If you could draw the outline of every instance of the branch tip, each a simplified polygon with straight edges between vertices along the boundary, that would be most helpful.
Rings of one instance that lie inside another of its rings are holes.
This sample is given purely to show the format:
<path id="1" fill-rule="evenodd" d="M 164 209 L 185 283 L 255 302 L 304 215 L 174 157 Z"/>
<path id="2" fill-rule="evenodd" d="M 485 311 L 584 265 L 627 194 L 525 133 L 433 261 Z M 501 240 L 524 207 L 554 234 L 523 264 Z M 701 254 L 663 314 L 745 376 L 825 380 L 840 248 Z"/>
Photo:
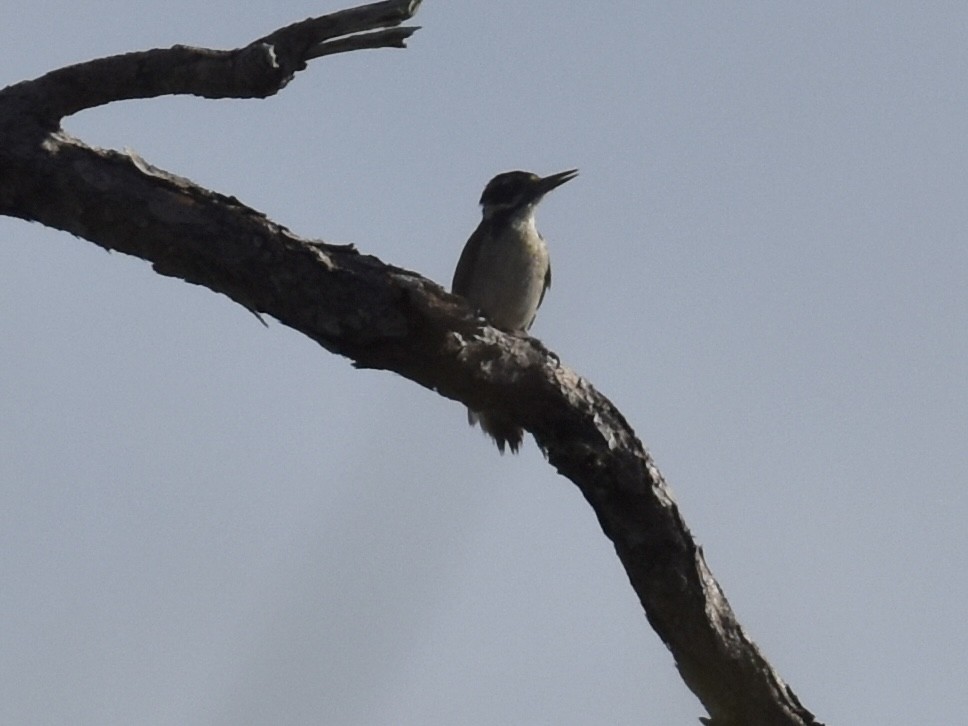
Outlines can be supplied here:
<path id="1" fill-rule="evenodd" d="M 304 56 L 306 61 L 334 54 L 366 49 L 387 48 L 406 48 L 406 40 L 418 30 L 420 26 L 407 26 L 380 30 L 343 37 L 318 43 L 307 51 Z"/>

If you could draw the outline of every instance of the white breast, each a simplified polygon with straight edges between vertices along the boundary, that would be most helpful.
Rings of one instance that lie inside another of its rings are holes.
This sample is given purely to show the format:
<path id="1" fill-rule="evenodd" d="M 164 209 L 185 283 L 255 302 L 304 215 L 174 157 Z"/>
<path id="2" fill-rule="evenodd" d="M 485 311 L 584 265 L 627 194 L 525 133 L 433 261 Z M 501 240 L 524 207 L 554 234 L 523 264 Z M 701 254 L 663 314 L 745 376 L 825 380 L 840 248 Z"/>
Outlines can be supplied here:
<path id="1" fill-rule="evenodd" d="M 549 261 L 547 246 L 535 227 L 533 215 L 528 214 L 508 225 L 502 234 L 490 240 L 481 248 L 467 298 L 481 310 L 496 327 L 513 331 L 526 330 L 533 320 L 542 297 Z"/>

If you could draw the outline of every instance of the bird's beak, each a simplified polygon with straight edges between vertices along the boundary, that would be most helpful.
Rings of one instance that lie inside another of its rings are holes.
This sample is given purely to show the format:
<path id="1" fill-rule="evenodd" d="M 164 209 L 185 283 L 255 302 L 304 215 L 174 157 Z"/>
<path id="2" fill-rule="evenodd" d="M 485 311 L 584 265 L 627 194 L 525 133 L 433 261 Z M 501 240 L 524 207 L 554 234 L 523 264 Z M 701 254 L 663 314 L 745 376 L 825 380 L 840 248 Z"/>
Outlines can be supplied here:
<path id="1" fill-rule="evenodd" d="M 578 174 L 577 168 L 565 171 L 541 178 L 538 186 L 542 195 L 547 193 L 568 181 L 575 178 Z"/>

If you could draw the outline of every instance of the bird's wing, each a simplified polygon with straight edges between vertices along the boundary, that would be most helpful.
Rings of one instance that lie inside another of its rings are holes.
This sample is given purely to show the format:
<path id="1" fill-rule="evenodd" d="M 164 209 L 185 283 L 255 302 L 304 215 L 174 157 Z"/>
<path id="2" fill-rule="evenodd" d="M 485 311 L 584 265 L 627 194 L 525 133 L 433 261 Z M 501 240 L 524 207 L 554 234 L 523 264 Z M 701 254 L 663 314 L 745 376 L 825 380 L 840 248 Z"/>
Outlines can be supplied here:
<path id="1" fill-rule="evenodd" d="M 538 304 L 539 309 L 545 297 L 546 291 L 550 288 L 552 279 L 551 266 L 549 261 L 549 263 L 545 274 L 542 291 L 540 296 Z"/>
<path id="2" fill-rule="evenodd" d="M 466 243 L 459 259 L 453 278 L 451 291 L 455 294 L 466 296 L 469 291 L 470 283 L 470 278 L 475 267 L 482 243 L 486 236 L 484 230 L 483 220 Z"/>
<path id="3" fill-rule="evenodd" d="M 540 307 L 547 291 L 551 285 L 551 266 L 549 262 L 544 279 L 543 286 L 535 312 L 525 329 L 525 330 L 529 330 L 533 324 L 537 314 L 537 311 Z"/>

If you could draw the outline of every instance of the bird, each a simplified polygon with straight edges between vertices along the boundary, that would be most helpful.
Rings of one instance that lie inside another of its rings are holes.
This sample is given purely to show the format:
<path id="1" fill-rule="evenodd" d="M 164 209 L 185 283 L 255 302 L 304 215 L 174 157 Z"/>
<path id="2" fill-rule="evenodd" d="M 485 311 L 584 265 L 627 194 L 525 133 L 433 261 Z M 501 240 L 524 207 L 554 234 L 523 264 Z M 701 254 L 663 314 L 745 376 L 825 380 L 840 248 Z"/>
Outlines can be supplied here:
<path id="1" fill-rule="evenodd" d="M 535 208 L 547 193 L 576 177 L 579 170 L 571 169 L 544 177 L 530 172 L 516 170 L 498 174 L 487 183 L 481 196 L 482 220 L 465 244 L 456 267 L 451 288 L 454 294 L 462 296 L 496 328 L 512 334 L 527 334 L 551 284 L 551 269 L 548 247 L 535 225 Z M 502 455 L 508 447 L 516 454 L 523 441 L 523 429 L 494 412 L 468 410 L 468 421 L 472 426 L 479 422 L 482 430 L 493 438 Z"/>

